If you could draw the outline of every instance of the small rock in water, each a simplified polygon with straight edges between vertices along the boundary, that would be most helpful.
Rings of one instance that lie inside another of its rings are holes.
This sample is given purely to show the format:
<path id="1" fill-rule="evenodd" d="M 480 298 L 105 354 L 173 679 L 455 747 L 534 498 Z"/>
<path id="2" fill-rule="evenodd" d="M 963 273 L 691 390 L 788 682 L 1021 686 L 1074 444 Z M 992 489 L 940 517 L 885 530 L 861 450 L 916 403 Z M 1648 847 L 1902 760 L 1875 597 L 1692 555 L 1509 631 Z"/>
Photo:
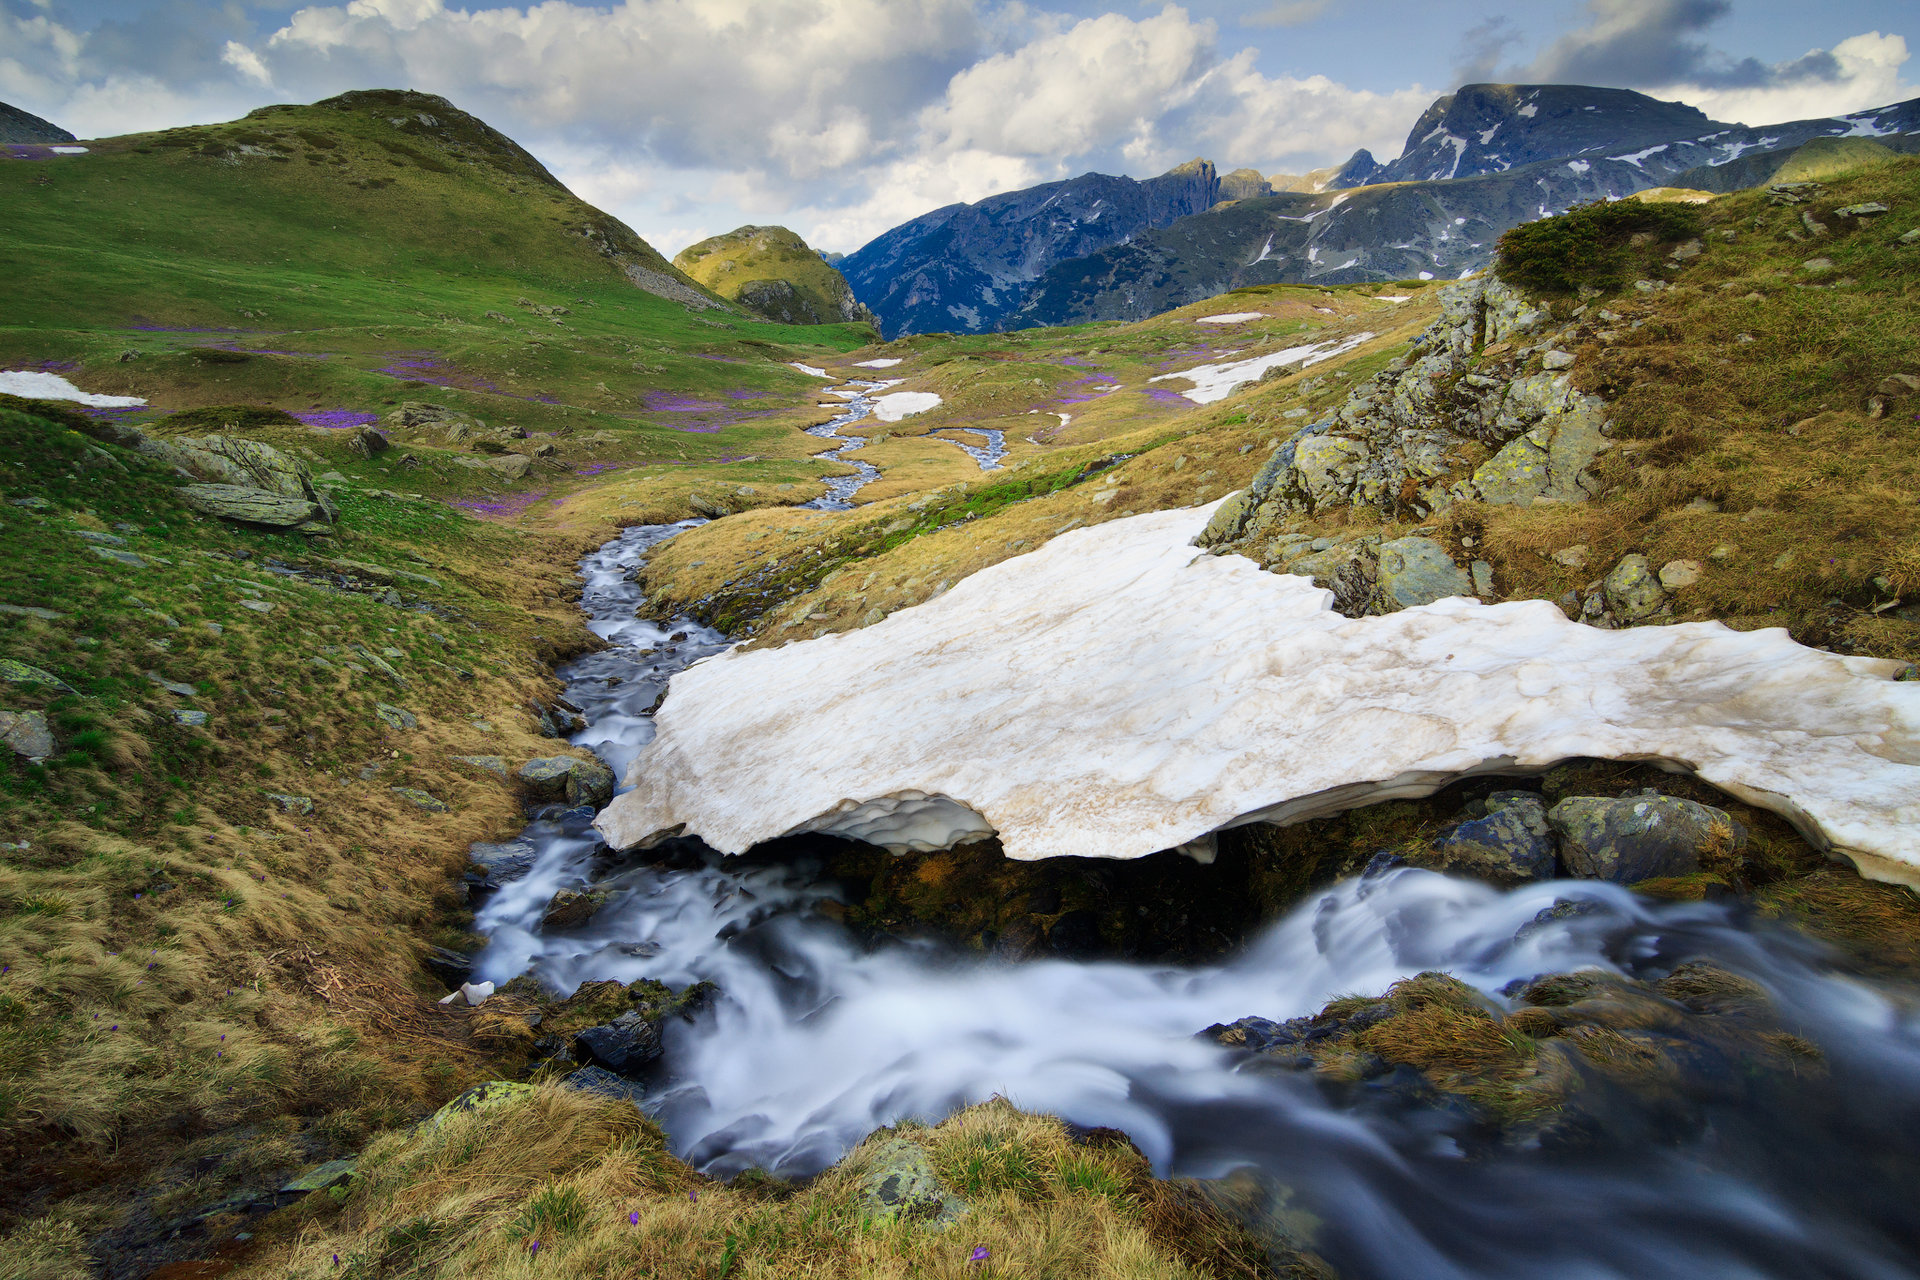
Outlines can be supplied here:
<path id="1" fill-rule="evenodd" d="M 576 1034 L 575 1043 L 596 1062 L 614 1073 L 626 1074 L 638 1069 L 661 1055 L 662 1047 L 657 1028 L 637 1012 L 627 1012 L 610 1023 L 586 1029 Z"/>
<path id="2" fill-rule="evenodd" d="M 1486 800 L 1487 816 L 1463 823 L 1436 842 L 1435 853 L 1443 869 L 1501 884 L 1513 884 L 1553 877 L 1556 865 L 1555 844 L 1544 799 L 1530 791 L 1495 792 Z"/>
<path id="3" fill-rule="evenodd" d="M 581 927 L 588 924 L 606 900 L 606 894 L 562 889 L 553 895 L 542 917 L 541 925 L 542 929 L 568 929 Z"/>

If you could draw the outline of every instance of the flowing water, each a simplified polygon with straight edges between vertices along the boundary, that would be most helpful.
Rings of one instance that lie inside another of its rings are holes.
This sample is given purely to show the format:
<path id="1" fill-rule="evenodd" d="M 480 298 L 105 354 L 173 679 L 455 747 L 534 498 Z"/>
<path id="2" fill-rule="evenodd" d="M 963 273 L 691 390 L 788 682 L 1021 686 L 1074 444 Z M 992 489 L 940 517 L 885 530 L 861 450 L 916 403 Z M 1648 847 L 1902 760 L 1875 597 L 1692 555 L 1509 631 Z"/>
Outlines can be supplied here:
<path id="1" fill-rule="evenodd" d="M 840 436 L 839 429 L 860 421 L 872 413 L 874 406 L 869 392 L 895 384 L 889 382 L 855 379 L 846 384 L 857 390 L 836 389 L 827 393 L 845 397 L 848 401 L 845 412 L 824 423 L 806 429 L 808 434 L 824 439 L 842 441 L 838 447 L 814 456 L 819 460 L 843 462 L 856 469 L 853 475 L 827 477 L 827 493 L 802 505 L 806 508 L 835 511 L 851 509 L 853 494 L 879 478 L 879 469 L 864 461 L 843 456 L 863 448 L 867 442 L 864 438 Z"/>
<path id="2" fill-rule="evenodd" d="M 577 812 L 549 815 L 529 829 L 533 867 L 483 906 L 477 927 L 492 939 L 477 968 L 496 982 L 530 970 L 561 991 L 591 979 L 713 980 L 723 994 L 692 1023 L 670 1023 L 648 1101 L 682 1155 L 721 1177 L 751 1165 L 794 1176 L 822 1169 L 874 1128 L 909 1116 L 929 1121 L 995 1094 L 1082 1125 L 1123 1128 L 1163 1172 L 1210 1177 L 1249 1167 L 1291 1192 L 1292 1221 L 1317 1220 L 1312 1242 L 1345 1276 L 1427 1280 L 1650 1277 L 1908 1277 L 1920 1273 L 1920 1014 L 1902 992 L 1837 972 L 1814 944 L 1751 919 L 1733 904 L 1657 904 L 1605 883 L 1559 882 L 1504 891 L 1407 869 L 1338 884 L 1248 940 L 1238 956 L 1213 966 L 986 959 L 927 942 L 864 946 L 818 909 L 835 891 L 809 862 L 728 862 L 687 842 L 664 857 L 610 858 Z M 1476 1149 L 1471 1121 L 1442 1107 L 1359 1106 L 1194 1036 L 1206 1026 L 1251 1014 L 1276 1019 L 1312 1012 L 1336 994 L 1378 994 L 1399 977 L 1443 968 L 1493 998 L 1512 980 L 1583 967 L 1654 977 L 1691 958 L 1706 958 L 1766 985 L 1787 1024 L 1827 1052 L 1794 1106 L 1724 1103 L 1699 1124 L 1617 1137 L 1579 1151 Z M 591 725 L 579 738 L 621 772 L 652 733 L 646 711 L 670 673 L 724 647 L 722 636 L 681 621 L 662 627 L 632 619 L 638 596 L 626 570 L 678 526 L 631 530 L 583 562 L 593 629 L 617 645 L 562 672 Z M 590 879 L 613 895 L 586 929 L 543 935 L 537 923 L 552 892 Z M 1581 910 L 1540 915 L 1566 899 Z"/>

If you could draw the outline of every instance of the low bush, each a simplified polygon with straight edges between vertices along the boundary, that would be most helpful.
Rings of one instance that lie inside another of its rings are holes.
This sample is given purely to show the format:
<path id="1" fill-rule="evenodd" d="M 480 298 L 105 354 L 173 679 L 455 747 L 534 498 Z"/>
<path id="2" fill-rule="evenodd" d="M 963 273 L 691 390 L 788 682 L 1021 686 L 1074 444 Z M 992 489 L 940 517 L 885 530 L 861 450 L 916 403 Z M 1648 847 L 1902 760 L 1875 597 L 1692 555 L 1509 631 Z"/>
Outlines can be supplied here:
<path id="1" fill-rule="evenodd" d="M 1704 220 L 1700 207 L 1690 204 L 1650 204 L 1635 200 L 1581 204 L 1558 216 L 1527 223 L 1506 232 L 1498 242 L 1496 273 L 1506 282 L 1529 292 L 1551 296 L 1573 294 L 1585 285 L 1608 293 L 1621 289 L 1638 274 L 1641 266 L 1668 251 L 1666 247 L 1700 235 Z"/>

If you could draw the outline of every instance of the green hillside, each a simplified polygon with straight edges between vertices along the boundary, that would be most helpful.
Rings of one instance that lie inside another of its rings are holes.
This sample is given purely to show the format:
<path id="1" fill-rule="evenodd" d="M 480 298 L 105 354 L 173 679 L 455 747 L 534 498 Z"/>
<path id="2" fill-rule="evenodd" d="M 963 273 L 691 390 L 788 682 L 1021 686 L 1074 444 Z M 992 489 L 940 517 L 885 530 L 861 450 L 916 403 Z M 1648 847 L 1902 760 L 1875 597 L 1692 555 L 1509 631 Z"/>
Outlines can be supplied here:
<path id="1" fill-rule="evenodd" d="M 700 284 L 766 318 L 786 323 L 822 324 L 849 322 L 874 323 L 872 313 L 855 299 L 843 275 L 795 233 L 783 227 L 747 226 L 693 244 L 676 255 L 672 264 Z"/>
<path id="2" fill-rule="evenodd" d="M 575 198 L 526 152 L 481 122 L 429 94 L 356 91 L 312 106 L 264 107 L 238 122 L 89 142 L 87 154 L 0 164 L 0 261 L 10 304 L 0 323 L 0 368 L 58 370 L 89 392 L 148 397 L 153 413 L 239 403 L 271 406 L 327 426 L 388 416 L 408 401 L 437 403 L 451 413 L 558 443 L 527 484 L 509 486 L 453 461 L 463 450 L 416 447 L 407 489 L 480 502 L 572 485 L 578 471 L 751 456 L 739 478 L 799 482 L 818 475 L 791 426 L 811 419 L 812 380 L 784 364 L 857 346 L 871 337 L 863 326 L 769 325 L 699 288 L 618 221 Z M 338 447 L 340 433 L 316 432 L 309 444 L 348 477 L 392 484 L 395 462 L 360 465 Z"/>

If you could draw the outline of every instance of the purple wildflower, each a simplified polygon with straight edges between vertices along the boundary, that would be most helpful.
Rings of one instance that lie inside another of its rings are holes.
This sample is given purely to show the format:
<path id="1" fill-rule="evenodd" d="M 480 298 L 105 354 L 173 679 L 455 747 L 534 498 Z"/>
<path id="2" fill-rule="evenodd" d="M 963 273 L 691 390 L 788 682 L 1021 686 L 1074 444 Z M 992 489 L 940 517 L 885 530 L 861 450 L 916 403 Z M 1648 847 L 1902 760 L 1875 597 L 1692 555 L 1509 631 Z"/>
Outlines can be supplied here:
<path id="1" fill-rule="evenodd" d="M 973 1264 L 980 1264 L 990 1259 L 991 1255 L 989 1249 L 983 1245 L 977 1245 L 972 1252 L 968 1261 Z"/>
<path id="2" fill-rule="evenodd" d="M 633 1225 L 637 1226 L 639 1221 L 639 1215 L 637 1210 L 629 1212 L 628 1219 L 629 1225 Z"/>
<path id="3" fill-rule="evenodd" d="M 530 1258 L 537 1258 L 537 1254 L 541 1246 L 539 1240 L 533 1240 L 530 1244 Z"/>
<path id="4" fill-rule="evenodd" d="M 690 1202 L 697 1203 L 697 1191 L 691 1188 L 688 1193 Z"/>

